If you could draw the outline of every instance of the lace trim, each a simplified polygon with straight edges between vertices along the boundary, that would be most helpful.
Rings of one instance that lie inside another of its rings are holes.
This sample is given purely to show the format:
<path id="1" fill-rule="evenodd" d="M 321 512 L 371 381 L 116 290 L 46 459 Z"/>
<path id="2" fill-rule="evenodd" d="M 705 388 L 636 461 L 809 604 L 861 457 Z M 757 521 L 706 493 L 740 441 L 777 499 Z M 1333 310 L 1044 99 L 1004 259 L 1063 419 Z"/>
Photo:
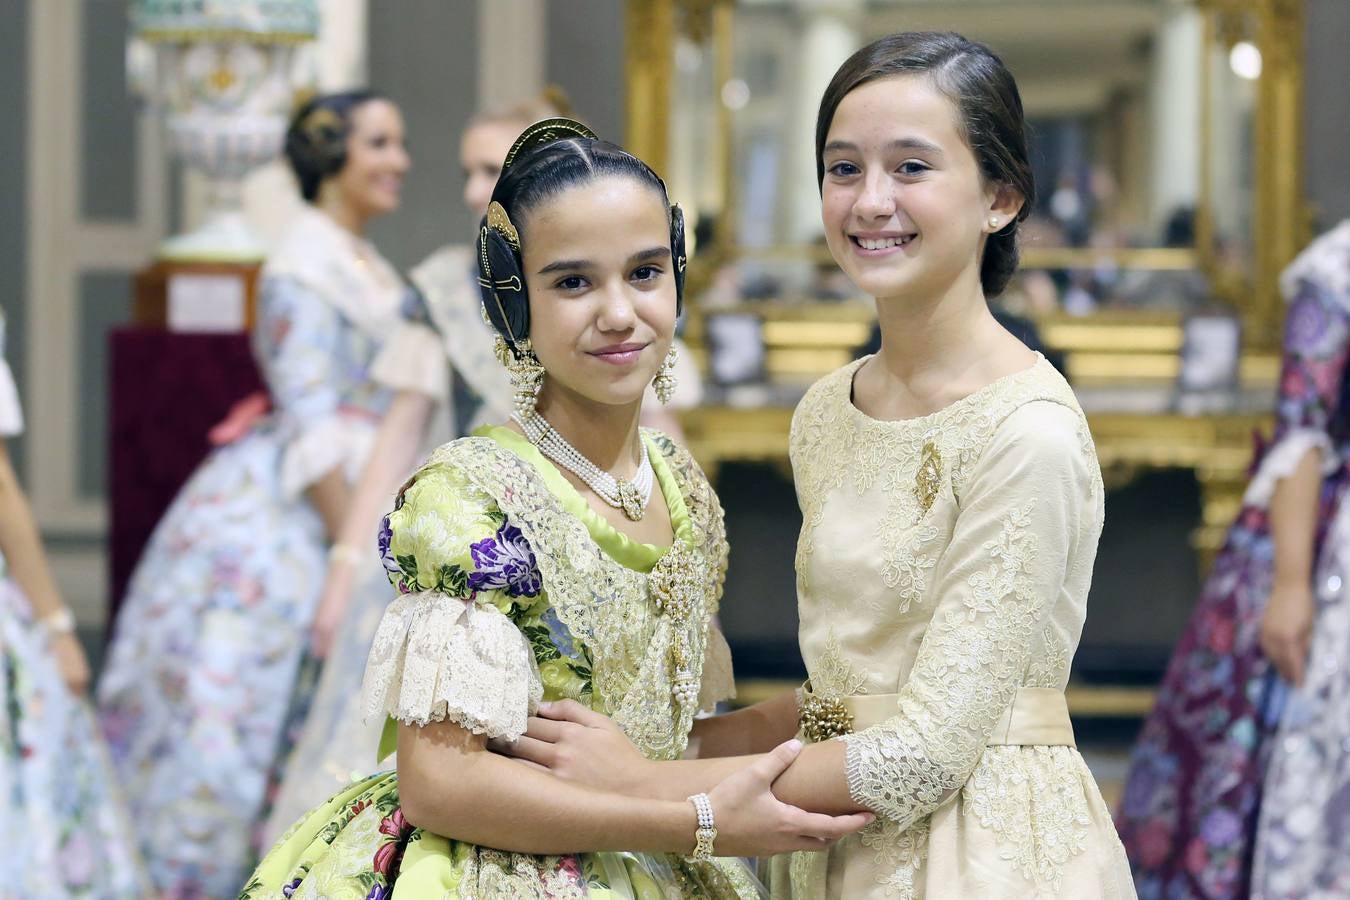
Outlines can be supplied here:
<path id="1" fill-rule="evenodd" d="M 306 429 L 285 446 L 280 465 L 280 487 L 286 499 L 295 499 L 306 489 L 335 469 L 340 467 L 349 482 L 356 483 L 375 440 L 376 426 L 371 422 L 338 413 L 324 418 Z"/>
<path id="2" fill-rule="evenodd" d="M 842 697 L 866 693 L 866 676 L 855 671 L 844 656 L 834 631 L 831 627 L 827 633 L 827 640 L 823 651 L 815 666 L 811 667 L 811 681 L 813 691 L 825 697 Z"/>
<path id="3" fill-rule="evenodd" d="M 456 598 L 439 592 L 425 591 L 401 595 L 390 604 L 381 620 L 369 656 L 363 687 L 366 720 L 384 714 L 407 724 L 420 725 L 448 719 L 473 732 L 493 738 L 517 739 L 526 729 L 526 718 L 536 710 L 544 689 L 528 642 L 512 621 L 491 604 Z"/>
<path id="4" fill-rule="evenodd" d="M 680 567 L 692 579 L 690 587 L 701 590 L 696 614 L 682 619 L 660 614 L 653 599 L 652 582 L 662 568 L 659 562 L 652 575 L 634 571 L 614 562 L 593 542 L 581 521 L 568 514 L 529 463 L 487 438 L 466 438 L 441 447 L 429 463 L 454 465 L 496 501 L 534 550 L 548 596 L 561 622 L 592 651 L 593 707 L 614 719 L 643 754 L 655 759 L 679 759 L 685 749 L 696 705 L 677 706 L 671 692 L 675 673 L 670 664 L 672 646 L 682 641 L 688 652 L 689 671 L 698 684 L 702 682 L 711 616 L 715 615 L 724 579 L 727 551 L 721 508 L 706 479 L 688 454 L 661 435 L 650 433 L 668 462 L 687 506 L 691 525 L 686 544 L 671 549 L 688 557 Z"/>
<path id="5" fill-rule="evenodd" d="M 1287 432 L 1280 440 L 1269 448 L 1263 457 L 1244 495 L 1243 505 L 1265 508 L 1269 505 L 1279 481 L 1289 476 L 1293 473 L 1308 451 L 1318 448 L 1322 454 L 1322 475 L 1330 475 L 1341 465 L 1329 437 L 1324 431 L 1312 429 L 1300 429 Z"/>
<path id="6" fill-rule="evenodd" d="M 726 640 L 720 628 L 713 626 L 709 631 L 703 667 L 703 674 L 698 703 L 699 712 L 713 712 L 718 703 L 732 699 L 736 696 L 736 690 L 731 652 Z"/>
<path id="7" fill-rule="evenodd" d="M 1049 886 L 1056 897 L 1062 893 L 1064 867 L 1077 855 L 1086 849 L 1091 823 L 1083 782 L 1081 758 L 1069 747 L 1004 747 L 990 748 L 963 790 L 966 810 L 997 836 L 1004 849 L 1002 856 L 1013 863 L 1025 878 L 1040 886 Z"/>

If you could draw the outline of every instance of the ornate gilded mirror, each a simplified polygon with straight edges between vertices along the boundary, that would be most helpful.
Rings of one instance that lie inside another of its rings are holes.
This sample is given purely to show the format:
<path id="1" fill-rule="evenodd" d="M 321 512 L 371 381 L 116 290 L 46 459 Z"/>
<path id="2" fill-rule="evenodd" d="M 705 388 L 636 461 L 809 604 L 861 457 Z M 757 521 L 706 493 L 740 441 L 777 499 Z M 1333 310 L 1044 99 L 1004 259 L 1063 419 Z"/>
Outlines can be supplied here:
<path id="1" fill-rule="evenodd" d="M 696 235 L 694 310 L 753 308 L 782 332 L 798 322 L 820 342 L 855 340 L 869 328 L 870 306 L 837 271 L 821 243 L 812 136 L 819 97 L 834 70 L 852 51 L 880 35 L 901 30 L 954 30 L 992 45 L 1017 76 L 1026 110 L 1040 195 L 1023 232 L 1023 269 L 999 303 L 1041 323 L 1046 339 L 1072 352 L 1074 379 L 1176 378 L 1184 320 L 1197 313 L 1230 312 L 1244 325 L 1244 375 L 1264 385 L 1274 374 L 1272 350 L 1281 317 L 1275 278 L 1308 236 L 1301 190 L 1301 0 L 630 0 L 628 26 L 628 143 L 665 173 Z M 769 348 L 769 374 L 807 373 L 840 362 L 840 353 L 784 356 Z"/>

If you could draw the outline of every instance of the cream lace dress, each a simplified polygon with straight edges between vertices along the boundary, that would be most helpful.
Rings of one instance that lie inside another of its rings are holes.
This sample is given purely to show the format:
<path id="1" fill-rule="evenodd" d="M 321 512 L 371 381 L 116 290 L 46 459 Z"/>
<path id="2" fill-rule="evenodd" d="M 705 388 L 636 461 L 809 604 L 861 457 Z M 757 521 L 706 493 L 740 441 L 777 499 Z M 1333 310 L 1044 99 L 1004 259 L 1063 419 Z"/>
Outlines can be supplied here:
<path id="1" fill-rule="evenodd" d="M 797 555 L 801 648 L 810 677 L 802 702 L 805 737 L 846 741 L 849 788 L 856 801 L 879 814 L 876 823 L 828 851 L 773 860 L 774 895 L 804 898 L 1133 898 L 1129 870 L 1108 810 L 1074 743 L 1063 695 L 1081 629 L 1103 515 L 1103 487 L 1087 423 L 1067 383 L 1042 357 L 1028 370 L 1006 377 L 930 416 L 893 422 L 872 420 L 851 404 L 851 387 L 860 360 L 824 378 L 811 389 L 794 415 L 790 449 L 804 522 Z"/>

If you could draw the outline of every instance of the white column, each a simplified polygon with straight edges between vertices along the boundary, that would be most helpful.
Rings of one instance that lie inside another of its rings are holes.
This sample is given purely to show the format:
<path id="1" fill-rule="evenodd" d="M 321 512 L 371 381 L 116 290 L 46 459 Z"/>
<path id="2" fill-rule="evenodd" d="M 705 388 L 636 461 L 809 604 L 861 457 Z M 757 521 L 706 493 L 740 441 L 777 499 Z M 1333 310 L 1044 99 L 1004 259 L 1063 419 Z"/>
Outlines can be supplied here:
<path id="1" fill-rule="evenodd" d="M 538 95 L 544 87 L 547 55 L 546 36 L 546 10 L 544 0 L 478 0 L 478 83 L 477 100 L 479 110 L 496 110 L 508 107 Z"/>
<path id="2" fill-rule="evenodd" d="M 814 133 L 819 105 L 824 91 L 839 66 L 862 45 L 861 28 L 864 6 L 862 0 L 798 0 L 802 26 L 799 50 L 791 66 L 783 65 L 784 72 L 796 68 L 798 79 L 794 95 L 796 106 L 783 134 L 784 146 L 788 147 L 787 168 L 783 182 L 786 195 L 779 210 L 787 218 L 778 232 L 794 243 L 810 242 L 821 233 L 820 202 L 815 173 Z"/>
<path id="3" fill-rule="evenodd" d="M 1168 13 L 1158 32 L 1154 50 L 1151 107 L 1152 162 L 1151 221 L 1156 239 L 1169 215 L 1179 206 L 1195 204 L 1199 196 L 1201 128 L 1201 89 L 1203 26 L 1201 14 L 1191 7 L 1175 6 Z"/>

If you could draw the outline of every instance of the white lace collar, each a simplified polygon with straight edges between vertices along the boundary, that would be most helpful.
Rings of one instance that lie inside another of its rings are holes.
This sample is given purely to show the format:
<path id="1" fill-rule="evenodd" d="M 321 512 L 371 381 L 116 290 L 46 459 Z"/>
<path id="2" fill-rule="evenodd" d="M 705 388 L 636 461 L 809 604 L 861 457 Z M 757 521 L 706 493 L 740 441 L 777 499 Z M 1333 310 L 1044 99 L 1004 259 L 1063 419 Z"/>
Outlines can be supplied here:
<path id="1" fill-rule="evenodd" d="M 343 229 L 326 214 L 307 204 L 289 228 L 279 247 L 268 258 L 263 269 L 263 277 L 291 277 L 314 290 L 352 322 L 369 333 L 383 335 L 400 314 L 405 287 L 396 270 L 382 257 L 371 243 Z"/>

